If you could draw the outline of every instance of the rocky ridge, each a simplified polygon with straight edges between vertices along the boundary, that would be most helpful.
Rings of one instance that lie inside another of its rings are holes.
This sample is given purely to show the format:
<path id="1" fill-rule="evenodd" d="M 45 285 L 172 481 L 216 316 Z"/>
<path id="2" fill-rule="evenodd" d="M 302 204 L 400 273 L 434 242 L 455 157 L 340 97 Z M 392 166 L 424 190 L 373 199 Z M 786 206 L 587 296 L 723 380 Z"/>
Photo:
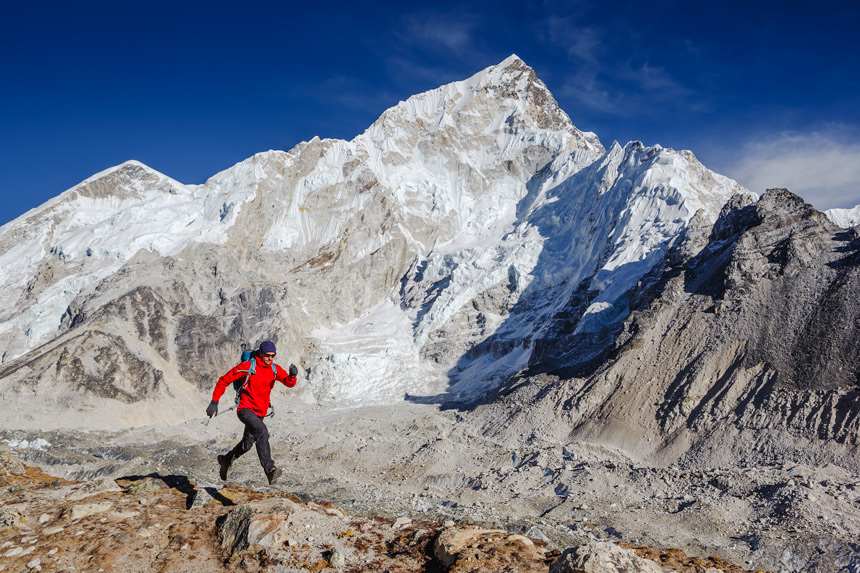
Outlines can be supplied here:
<path id="1" fill-rule="evenodd" d="M 860 523 L 860 476 L 835 464 L 818 465 L 785 456 L 773 463 L 703 461 L 696 469 L 678 463 L 666 466 L 641 459 L 633 452 L 572 437 L 544 413 L 526 419 L 511 402 L 509 411 L 483 406 L 472 411 L 442 410 L 430 405 L 409 403 L 395 409 L 385 406 L 333 410 L 288 402 L 268 421 L 274 457 L 285 474 L 276 486 L 268 487 L 254 454 L 242 458 L 231 469 L 230 482 L 245 489 L 268 493 L 291 493 L 305 500 L 330 500 L 349 515 L 438 522 L 455 521 L 543 540 L 559 550 L 592 542 L 628 543 L 637 547 L 679 548 L 698 559 L 717 554 L 749 570 L 784 571 L 835 571 L 860 565 L 855 539 Z M 151 475 L 184 477 L 206 487 L 220 483 L 215 456 L 231 448 L 242 432 L 235 417 L 220 415 L 207 425 L 200 419 L 177 426 L 118 432 L 44 432 L 25 434 L 2 431 L 0 435 L 23 461 L 75 480 Z M 550 377 L 535 376 L 537 388 Z"/>
<path id="2" fill-rule="evenodd" d="M 0 570 L 67 571 L 87 569 L 177 572 L 182 571 L 368 571 L 546 571 L 561 573 L 580 571 L 614 571 L 658 573 L 669 570 L 737 573 L 745 570 L 719 558 L 693 559 L 674 549 L 669 551 L 594 541 L 563 550 L 550 549 L 544 540 L 452 521 L 441 522 L 351 516 L 330 503 L 304 502 L 286 493 L 264 493 L 231 485 L 221 488 L 197 485 L 184 476 L 129 476 L 117 479 L 97 478 L 82 483 L 55 478 L 35 468 L 25 466 L 0 449 L 0 554 L 4 557 Z"/>

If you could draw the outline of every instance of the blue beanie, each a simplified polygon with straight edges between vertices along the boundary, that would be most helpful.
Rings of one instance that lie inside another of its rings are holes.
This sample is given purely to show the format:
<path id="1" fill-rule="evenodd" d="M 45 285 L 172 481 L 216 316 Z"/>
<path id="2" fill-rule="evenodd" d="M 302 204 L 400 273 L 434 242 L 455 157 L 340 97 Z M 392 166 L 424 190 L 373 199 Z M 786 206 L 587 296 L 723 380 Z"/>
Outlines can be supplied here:
<path id="1" fill-rule="evenodd" d="M 270 341 L 266 340 L 261 343 L 259 350 L 263 353 L 272 353 L 272 354 L 276 353 L 276 348 L 274 343 Z"/>

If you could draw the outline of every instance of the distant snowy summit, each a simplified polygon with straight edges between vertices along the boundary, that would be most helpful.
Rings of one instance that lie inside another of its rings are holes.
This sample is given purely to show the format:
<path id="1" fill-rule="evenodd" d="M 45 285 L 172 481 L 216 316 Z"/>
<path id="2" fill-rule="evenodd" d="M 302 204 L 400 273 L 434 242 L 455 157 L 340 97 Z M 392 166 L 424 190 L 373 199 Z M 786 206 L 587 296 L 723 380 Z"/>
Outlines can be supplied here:
<path id="1" fill-rule="evenodd" d="M 567 353 L 552 356 L 553 364 L 572 364 L 592 358 L 611 341 L 629 311 L 629 293 L 683 233 L 692 218 L 712 223 L 733 194 L 753 196 L 737 183 L 705 168 L 692 153 L 633 142 L 604 149 L 596 135 L 576 128 L 535 73 L 516 55 L 463 80 L 400 101 L 352 141 L 313 138 L 290 150 L 261 152 L 196 186 L 182 184 L 133 161 L 97 174 L 0 229 L 0 340 L 4 348 L 0 385 L 41 406 L 49 394 L 56 410 L 105 400 L 124 425 L 200 413 L 176 397 L 201 394 L 234 362 L 240 342 L 277 339 L 280 358 L 302 365 L 304 399 L 326 402 L 475 399 L 520 370 L 544 361 L 562 339 Z"/>
<path id="2" fill-rule="evenodd" d="M 860 225 L 860 204 L 852 209 L 842 209 L 838 208 L 830 209 L 825 212 L 829 219 L 841 227 L 846 228 L 852 227 Z"/>

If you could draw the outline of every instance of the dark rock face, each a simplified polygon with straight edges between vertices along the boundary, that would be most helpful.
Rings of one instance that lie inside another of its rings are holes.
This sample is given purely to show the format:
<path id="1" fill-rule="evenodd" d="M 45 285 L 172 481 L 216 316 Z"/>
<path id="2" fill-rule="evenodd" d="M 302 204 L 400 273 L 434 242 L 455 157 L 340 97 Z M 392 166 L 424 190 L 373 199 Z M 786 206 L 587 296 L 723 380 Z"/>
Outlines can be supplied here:
<path id="1" fill-rule="evenodd" d="M 248 531 L 253 513 L 253 509 L 248 505 L 243 505 L 225 515 L 219 525 L 219 539 L 222 549 L 231 553 L 242 551 L 248 547 Z"/>
<path id="2" fill-rule="evenodd" d="M 612 347 L 603 352 L 603 361 L 583 371 L 543 368 L 555 373 L 535 395 L 540 402 L 550 400 L 555 411 L 565 411 L 574 437 L 610 443 L 638 456 L 669 463 L 680 459 L 694 466 L 743 460 L 765 463 L 784 460 L 853 465 L 846 449 L 860 445 L 860 258 L 860 240 L 784 189 L 770 189 L 755 205 L 738 198 L 730 203 L 708 233 L 694 221 L 658 266 L 630 294 L 632 312 Z M 576 345 L 565 350 L 576 355 Z"/>
<path id="3" fill-rule="evenodd" d="M 69 309 L 67 327 L 71 333 L 90 325 L 97 324 L 106 331 L 131 333 L 144 347 L 154 350 L 165 364 L 175 361 L 184 379 L 203 389 L 210 389 L 230 361 L 222 354 L 238 345 L 232 344 L 221 328 L 217 317 L 194 314 L 185 288 L 163 289 L 141 284 L 99 306 L 93 304 L 94 310 L 90 311 L 87 299 L 83 299 L 75 310 Z M 239 316 L 252 321 L 258 313 L 252 308 Z M 260 297 L 271 296 L 267 289 L 263 289 Z"/>
<path id="4" fill-rule="evenodd" d="M 224 359 L 223 354 L 224 350 L 235 346 L 220 330 L 216 319 L 199 315 L 181 316 L 178 322 L 175 344 L 177 351 L 177 357 L 182 369 L 184 378 L 192 382 L 198 387 L 205 390 L 213 388 L 218 376 L 225 374 L 217 369 L 217 365 L 223 363 Z M 238 352 L 234 361 L 238 362 Z M 226 372 L 225 367 L 221 368 Z"/>
<path id="5" fill-rule="evenodd" d="M 757 224 L 751 225 L 734 238 L 732 258 L 722 278 L 727 291 L 720 306 L 736 318 L 733 334 L 750 342 L 744 366 L 765 363 L 778 373 L 775 383 L 777 388 L 818 391 L 841 389 L 857 389 L 860 348 L 856 343 L 860 327 L 857 319 L 860 314 L 860 268 L 857 255 L 860 244 L 849 234 L 829 222 L 824 215 L 785 190 L 769 190 L 756 205 Z"/>
<path id="6" fill-rule="evenodd" d="M 94 329 L 82 329 L 80 333 L 62 341 L 39 349 L 27 363 L 7 366 L 0 370 L 0 376 L 5 378 L 14 392 L 48 392 L 51 387 L 59 387 L 70 393 L 84 395 L 88 394 L 125 403 L 134 403 L 151 397 L 163 389 L 164 373 L 136 356 L 126 345 L 121 337 Z"/>
<path id="7" fill-rule="evenodd" d="M 145 286 L 140 286 L 113 300 L 98 310 L 93 319 L 106 321 L 113 320 L 120 320 L 129 324 L 140 340 L 146 343 L 155 350 L 164 360 L 169 360 L 167 349 L 167 318 L 171 311 L 160 296 L 152 288 Z"/>
<path id="8" fill-rule="evenodd" d="M 855 233 L 835 226 L 826 217 L 784 189 L 772 189 L 753 204 L 739 197 L 729 203 L 714 226 L 695 218 L 662 261 L 627 294 L 632 311 L 614 340 L 592 364 L 556 364 L 560 352 L 573 357 L 585 354 L 571 336 L 544 341 L 545 348 L 557 350 L 502 387 L 481 415 L 489 432 L 510 439 L 508 427 L 518 435 L 557 435 L 616 448 L 642 463 L 703 468 L 742 464 L 832 463 L 851 470 L 860 469 L 853 452 L 860 443 L 860 279 L 860 244 Z M 505 419 L 504 427 L 496 428 L 492 420 Z"/>

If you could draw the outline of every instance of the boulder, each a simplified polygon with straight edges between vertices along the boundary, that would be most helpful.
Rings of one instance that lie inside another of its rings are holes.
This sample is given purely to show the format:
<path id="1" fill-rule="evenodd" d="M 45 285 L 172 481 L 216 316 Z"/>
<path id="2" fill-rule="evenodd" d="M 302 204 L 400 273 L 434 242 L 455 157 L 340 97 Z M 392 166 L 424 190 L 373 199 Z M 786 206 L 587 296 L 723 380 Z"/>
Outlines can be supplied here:
<path id="1" fill-rule="evenodd" d="M 447 568 L 455 566 L 458 572 L 498 571 L 519 572 L 533 571 L 545 568 L 545 551 L 529 538 L 518 534 L 512 534 L 506 531 L 485 529 L 469 526 L 450 526 L 440 532 L 433 547 L 434 556 Z"/>
<path id="2" fill-rule="evenodd" d="M 76 521 L 95 514 L 109 511 L 114 505 L 110 502 L 102 502 L 98 503 L 73 505 L 67 511 L 70 521 Z"/>
<path id="3" fill-rule="evenodd" d="M 217 490 L 213 487 L 198 487 L 189 495 L 189 499 L 187 503 L 187 509 L 194 509 L 203 507 L 213 501 L 217 501 L 216 497 L 218 494 Z"/>
<path id="4" fill-rule="evenodd" d="M 127 493 L 138 495 L 149 493 L 158 492 L 166 487 L 162 479 L 148 476 L 134 481 L 132 481 L 127 487 Z"/>
<path id="5" fill-rule="evenodd" d="M 218 527 L 218 534 L 222 549 L 231 554 L 241 551 L 252 545 L 257 545 L 273 549 L 279 549 L 283 547 L 289 532 L 287 525 L 290 515 L 299 508 L 298 504 L 283 498 L 276 498 L 240 506 L 228 513 Z"/>
<path id="6" fill-rule="evenodd" d="M 99 493 L 111 491 L 122 491 L 122 488 L 117 485 L 116 481 L 108 477 L 101 476 L 85 482 L 69 495 L 67 499 L 74 500 L 78 500 L 95 495 Z"/>
<path id="7" fill-rule="evenodd" d="M 566 549 L 559 558 L 550 568 L 550 573 L 663 573 L 667 570 L 654 562 L 640 557 L 631 549 L 624 549 L 610 542 L 592 542 L 587 544 Z"/>

